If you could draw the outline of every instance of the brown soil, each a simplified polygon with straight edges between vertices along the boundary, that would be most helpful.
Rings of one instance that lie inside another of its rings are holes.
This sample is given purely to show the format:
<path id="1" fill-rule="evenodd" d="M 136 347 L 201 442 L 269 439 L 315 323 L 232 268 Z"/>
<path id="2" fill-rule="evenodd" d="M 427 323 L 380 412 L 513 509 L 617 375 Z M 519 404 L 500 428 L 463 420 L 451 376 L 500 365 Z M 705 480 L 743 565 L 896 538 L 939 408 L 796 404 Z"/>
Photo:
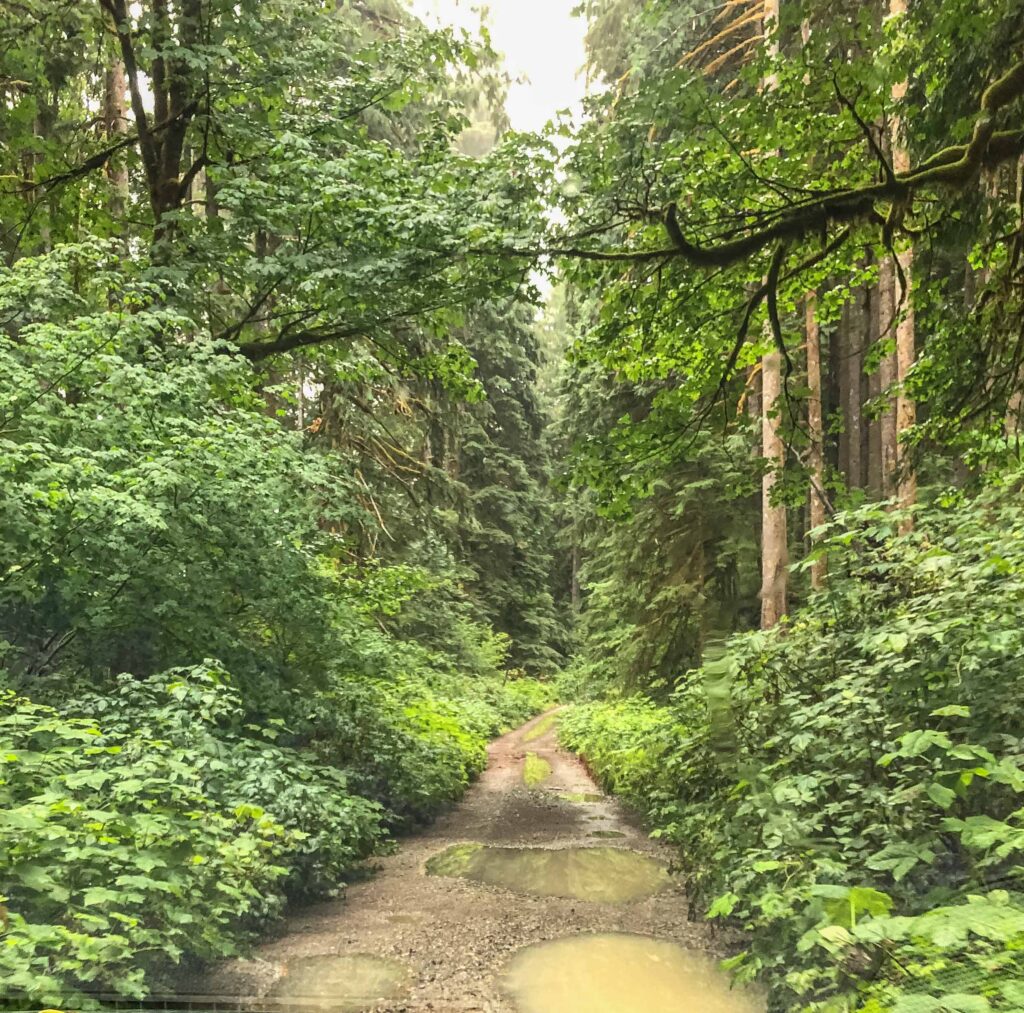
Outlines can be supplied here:
<path id="1" fill-rule="evenodd" d="M 370 955 L 396 960 L 408 968 L 410 984 L 403 998 L 369 1006 L 375 1013 L 409 1011 L 512 1013 L 513 1008 L 501 991 L 498 974 L 516 952 L 531 944 L 581 933 L 627 932 L 655 936 L 695 949 L 716 950 L 707 926 L 689 921 L 686 898 L 680 886 L 633 903 L 617 905 L 551 897 L 533 897 L 460 879 L 425 875 L 425 861 L 453 844 L 470 842 L 555 848 L 592 846 L 629 848 L 670 863 L 672 850 L 649 839 L 613 797 L 585 803 L 564 800 L 558 793 L 596 793 L 600 791 L 577 757 L 559 748 L 553 728 L 529 742 L 523 738 L 541 717 L 491 743 L 488 768 L 458 806 L 420 834 L 404 839 L 397 853 L 379 860 L 375 876 L 350 886 L 342 899 L 306 906 L 286 919 L 279 934 L 258 947 L 252 959 L 231 961 L 218 967 L 190 989 L 210 1000 L 241 1002 L 251 1008 L 270 1008 L 272 1000 L 263 999 L 287 970 L 288 960 L 316 955 Z M 531 790 L 523 784 L 523 765 L 529 751 L 551 763 L 551 776 Z M 611 838 L 592 836 L 595 831 L 614 831 L 624 836 Z"/>

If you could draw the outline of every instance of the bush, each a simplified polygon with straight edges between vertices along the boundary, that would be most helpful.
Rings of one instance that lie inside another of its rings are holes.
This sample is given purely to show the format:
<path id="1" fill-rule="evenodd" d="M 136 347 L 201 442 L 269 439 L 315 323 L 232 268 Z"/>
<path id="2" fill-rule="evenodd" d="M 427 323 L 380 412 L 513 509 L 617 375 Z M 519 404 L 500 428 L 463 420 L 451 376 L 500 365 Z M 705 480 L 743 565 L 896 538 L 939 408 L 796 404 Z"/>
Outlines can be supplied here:
<path id="1" fill-rule="evenodd" d="M 6 988 L 52 1006 L 67 1002 L 69 987 L 85 986 L 141 998 L 147 969 L 155 954 L 177 959 L 187 952 L 207 957 L 231 954 L 253 923 L 279 910 L 285 857 L 300 837 L 254 804 L 229 807 L 209 797 L 190 749 L 148 734 L 110 732 L 92 718 L 64 716 L 7 692 L 0 699 L 0 738 L 5 742 L 0 790 L 0 878 L 5 884 L 8 923 L 0 953 L 0 968 Z"/>
<path id="2" fill-rule="evenodd" d="M 665 709 L 638 700 L 582 705 L 562 718 L 563 741 L 582 752 L 604 782 L 638 803 L 657 831 L 678 845 L 696 903 L 745 929 L 749 946 L 731 962 L 741 977 L 766 980 L 775 1010 L 1020 1010 L 1024 975 L 1024 904 L 1019 857 L 1024 850 L 1024 671 L 1024 517 L 1017 482 L 986 491 L 976 502 L 925 512 L 912 535 L 898 536 L 899 516 L 873 507 L 837 519 L 829 539 L 830 585 L 783 629 L 734 637 L 724 659 L 690 675 Z"/>
<path id="3" fill-rule="evenodd" d="M 165 959 L 210 958 L 237 953 L 263 921 L 279 913 L 287 895 L 337 892 L 358 862 L 387 845 L 386 824 L 396 828 L 427 818 L 459 795 L 486 760 L 485 739 L 509 719 L 523 721 L 547 699 L 545 690 L 526 679 L 507 692 L 499 680 L 447 679 L 450 698 L 435 698 L 425 685 L 341 681 L 302 718 L 300 696 L 291 697 L 292 716 L 254 723 L 245 712 L 238 690 L 219 666 L 209 663 L 140 680 L 122 675 L 108 691 L 82 694 L 57 710 L 5 691 L 0 698 L 0 871 L 8 922 L 0 957 L 0 971 L 10 992 L 47 1005 L 89 1002 L 84 992 L 105 991 L 142 998 Z"/>
<path id="4" fill-rule="evenodd" d="M 638 811 L 655 821 L 662 761 L 678 744 L 675 734 L 678 728 L 673 712 L 642 697 L 636 696 L 608 702 L 591 702 L 573 707 L 563 713 L 558 726 L 559 739 L 565 746 L 585 756 L 593 774 L 606 789 L 620 795 Z"/>
<path id="5" fill-rule="evenodd" d="M 487 739 L 523 722 L 550 704 L 554 696 L 547 685 L 531 679 L 506 680 L 499 676 L 469 678 L 434 672 L 392 683 L 379 680 L 334 680 L 330 689 L 319 694 L 311 709 L 311 728 L 320 757 L 349 768 L 353 789 L 384 804 L 390 827 L 405 828 L 430 819 L 440 808 L 460 797 L 469 781 L 485 767 Z"/>

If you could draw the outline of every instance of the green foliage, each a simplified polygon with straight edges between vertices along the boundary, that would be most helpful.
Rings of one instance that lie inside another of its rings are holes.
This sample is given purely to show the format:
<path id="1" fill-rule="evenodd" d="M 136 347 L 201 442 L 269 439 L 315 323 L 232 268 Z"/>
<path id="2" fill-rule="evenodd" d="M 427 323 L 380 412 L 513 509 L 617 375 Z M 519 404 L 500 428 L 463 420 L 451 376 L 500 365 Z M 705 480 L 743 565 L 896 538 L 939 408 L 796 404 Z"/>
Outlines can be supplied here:
<path id="1" fill-rule="evenodd" d="M 196 325 L 169 309 L 139 309 L 150 293 L 145 285 L 118 282 L 119 258 L 103 244 L 89 244 L 18 263 L 0 275 L 0 310 L 17 323 L 17 340 L 0 339 L 0 464 L 5 478 L 0 496 L 0 549 L 4 578 L 0 587 L 0 664 L 27 680 L 65 665 L 110 673 L 127 670 L 141 676 L 203 656 L 218 656 L 241 679 L 311 677 L 331 659 L 345 656 L 346 630 L 367 621 L 357 614 L 359 589 L 348 592 L 339 579 L 349 572 L 323 563 L 339 556 L 339 543 L 321 525 L 350 523 L 360 516 L 345 472 L 266 416 L 242 361 L 215 353 L 208 341 L 196 336 L 189 348 L 161 356 L 147 351 L 154 332 L 184 336 Z M 121 290 L 116 305 L 99 308 L 100 293 Z"/>
<path id="2" fill-rule="evenodd" d="M 482 158 L 467 157 L 457 144 L 470 110 L 488 109 L 502 131 L 504 85 L 488 47 L 424 26 L 393 0 L 354 4 L 268 0 L 108 3 L 30 0 L 0 11 L 0 682 L 0 977 L 21 1004 L 80 1007 L 98 990 L 142 998 L 168 963 L 234 954 L 289 898 L 338 892 L 359 862 L 457 798 L 485 763 L 487 739 L 550 704 L 551 689 L 520 674 L 552 672 L 562 659 L 549 553 L 529 548 L 547 529 L 542 413 L 532 393 L 534 349 L 519 262 L 489 253 L 539 234 L 552 149 L 539 139 L 504 132 Z"/>
<path id="3" fill-rule="evenodd" d="M 139 997 L 145 994 L 145 970 L 153 955 L 162 953 L 176 961 L 186 952 L 208 957 L 232 953 L 254 920 L 277 912 L 281 902 L 279 882 L 286 874 L 286 856 L 300 838 L 255 804 L 233 806 L 212 797 L 188 747 L 144 732 L 112 733 L 90 717 L 66 716 L 7 692 L 0 721 L 4 740 L 0 864 L 5 885 L 7 918 L 0 956 L 5 990 L 50 1005 L 62 1005 L 77 986 Z"/>
<path id="4" fill-rule="evenodd" d="M 996 483 L 976 500 L 920 512 L 915 533 L 897 536 L 898 515 L 871 507 L 836 518 L 828 532 L 830 584 L 782 630 L 733 637 L 716 678 L 725 678 L 726 695 L 708 693 L 708 671 L 691 673 L 664 708 L 639 700 L 587 704 L 570 711 L 561 721 L 562 740 L 583 753 L 601 778 L 645 812 L 658 834 L 678 844 L 698 904 L 746 929 L 748 945 L 731 963 L 740 974 L 769 982 L 773 1009 L 1016 1010 L 1024 967 L 1024 896 L 1019 879 L 1024 793 L 1020 658 L 1024 643 L 1024 520 L 1017 476 Z"/>
<path id="5" fill-rule="evenodd" d="M 552 692 L 547 684 L 528 679 L 507 681 L 503 676 L 467 678 L 440 672 L 422 673 L 416 678 L 407 677 L 397 682 L 340 680 L 317 696 L 311 707 L 315 748 L 332 761 L 350 769 L 353 790 L 384 802 L 390 823 L 401 828 L 430 819 L 442 805 L 458 798 L 471 778 L 485 767 L 486 740 L 522 722 L 552 703 Z"/>
<path id="6" fill-rule="evenodd" d="M 457 481 L 467 487 L 466 505 L 460 529 L 463 554 L 472 569 L 470 591 L 491 624 L 511 638 L 510 663 L 532 674 L 551 675 L 562 665 L 566 636 L 552 590 L 553 553 L 550 548 L 554 530 L 553 507 L 546 490 L 548 464 L 541 439 L 546 417 L 536 389 L 539 352 L 526 309 L 513 306 L 502 313 L 478 311 L 470 321 L 466 342 L 477 363 L 477 375 L 487 396 L 481 403 L 469 406 L 459 424 Z"/>
<path id="7" fill-rule="evenodd" d="M 90 241 L 19 261 L 0 273 L 0 308 L 8 330 L 0 339 L 0 649 L 0 685 L 6 688 L 0 720 L 0 880 L 4 885 L 0 973 L 15 1002 L 83 1005 L 97 991 L 142 998 L 170 963 L 237 953 L 289 897 L 335 893 L 362 860 L 387 845 L 389 833 L 428 819 L 459 796 L 486 760 L 486 739 L 549 705 L 551 689 L 505 670 L 510 639 L 481 620 L 436 529 L 387 558 L 362 551 L 359 535 L 382 524 L 357 462 L 310 436 L 284 427 L 254 383 L 251 364 L 221 347 L 200 322 L 171 307 L 154 284 L 138 278 L 110 243 Z"/>
<path id="8" fill-rule="evenodd" d="M 0 955 L 6 997 L 54 1006 L 88 1005 L 97 991 L 142 998 L 171 962 L 239 953 L 261 923 L 279 913 L 287 895 L 336 892 L 361 861 L 387 845 L 387 831 L 428 817 L 458 796 L 484 764 L 486 737 L 530 716 L 550 701 L 550 689 L 534 681 L 453 677 L 402 684 L 336 682 L 337 690 L 318 697 L 313 713 L 298 694 L 278 705 L 289 717 L 259 718 L 246 712 L 242 695 L 218 666 L 207 664 L 140 679 L 122 675 L 112 688 L 46 706 L 5 691 L 0 712 L 0 875 L 6 887 L 0 906 L 7 918 Z"/>

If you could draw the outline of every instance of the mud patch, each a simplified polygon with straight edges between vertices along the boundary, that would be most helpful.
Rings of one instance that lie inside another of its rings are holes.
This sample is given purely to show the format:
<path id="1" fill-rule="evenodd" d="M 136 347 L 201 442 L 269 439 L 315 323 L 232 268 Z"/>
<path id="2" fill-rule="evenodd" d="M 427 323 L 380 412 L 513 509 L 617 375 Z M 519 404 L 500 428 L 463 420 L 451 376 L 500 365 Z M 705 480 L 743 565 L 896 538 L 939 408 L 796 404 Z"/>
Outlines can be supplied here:
<path id="1" fill-rule="evenodd" d="M 399 997 L 406 989 L 408 981 L 407 970 L 396 961 L 365 955 L 321 955 L 296 958 L 286 962 L 284 973 L 269 994 L 271 1008 L 287 1011 L 321 1013 L 357 1013 L 382 1001 Z"/>
<path id="2" fill-rule="evenodd" d="M 605 801 L 606 797 L 602 794 L 585 792 L 559 792 L 558 797 L 564 800 L 580 804 L 587 803 L 593 803 Z"/>
<path id="3" fill-rule="evenodd" d="M 552 772 L 551 764 L 545 759 L 532 752 L 528 752 L 525 758 L 523 772 L 523 782 L 528 787 L 535 787 L 541 784 L 551 776 Z"/>
<path id="4" fill-rule="evenodd" d="M 671 887 L 674 883 L 664 864 L 639 853 L 615 847 L 569 848 L 564 849 L 487 847 L 477 844 L 454 845 L 427 861 L 426 868 L 429 875 L 459 877 L 529 895 L 567 898 L 602 903 L 623 904 L 649 897 Z"/>
<path id="5" fill-rule="evenodd" d="M 501 975 L 502 986 L 520 1013 L 666 1013 L 690 1010 L 702 1013 L 763 1013 L 764 1003 L 756 992 L 730 988 L 729 979 L 712 956 L 698 951 L 687 950 L 671 942 L 643 936 L 611 933 L 569 937 L 528 947 L 515 956 Z"/>
<path id="6" fill-rule="evenodd" d="M 594 831 L 591 831 L 588 836 L 596 838 L 608 839 L 619 838 L 625 838 L 627 835 L 623 832 L 611 830 L 598 830 Z"/>

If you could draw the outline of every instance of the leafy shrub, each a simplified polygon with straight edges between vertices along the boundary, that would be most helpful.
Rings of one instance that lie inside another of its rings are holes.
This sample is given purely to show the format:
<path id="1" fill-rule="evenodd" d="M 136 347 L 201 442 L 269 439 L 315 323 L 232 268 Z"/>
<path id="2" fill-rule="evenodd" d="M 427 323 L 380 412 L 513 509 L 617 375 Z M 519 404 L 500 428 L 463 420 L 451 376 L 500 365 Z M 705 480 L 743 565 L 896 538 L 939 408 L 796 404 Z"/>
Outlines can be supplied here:
<path id="1" fill-rule="evenodd" d="M 144 678 L 120 677 L 102 692 L 91 690 L 52 708 L 4 690 L 0 704 L 0 882 L 4 882 L 6 921 L 0 953 L 0 975 L 10 993 L 53 1006 L 90 1002 L 86 993 L 104 991 L 142 998 L 162 964 L 188 955 L 206 959 L 238 952 L 262 921 L 279 913 L 287 895 L 336 892 L 359 861 L 387 845 L 385 823 L 398 828 L 429 817 L 460 794 L 486 761 L 486 737 L 537 712 L 549 698 L 547 688 L 530 680 L 508 682 L 449 676 L 441 680 L 448 695 L 436 697 L 426 682 L 342 681 L 304 708 L 300 693 L 286 699 L 290 716 L 251 721 L 238 689 L 215 663 Z"/>
<path id="2" fill-rule="evenodd" d="M 204 790 L 226 807 L 255 806 L 264 809 L 289 830 L 296 832 L 287 853 L 288 889 L 322 892 L 333 890 L 352 865 L 375 851 L 383 835 L 381 806 L 350 791 L 346 772 L 335 765 L 319 762 L 314 752 L 298 744 L 281 717 L 258 724 L 248 721 L 239 690 L 217 666 L 209 662 L 191 669 L 175 670 L 143 681 L 121 675 L 113 691 L 85 695 L 74 702 L 99 718 L 106 730 L 128 735 L 140 732 L 169 741 L 194 757 Z"/>
<path id="3" fill-rule="evenodd" d="M 506 680 L 500 676 L 467 678 L 437 672 L 392 683 L 379 680 L 334 680 L 330 688 L 319 694 L 310 711 L 316 750 L 325 758 L 349 768 L 353 789 L 384 804 L 390 826 L 401 828 L 428 820 L 443 806 L 459 797 L 469 782 L 485 765 L 487 739 L 526 720 L 554 699 L 548 685 L 531 679 Z"/>
<path id="4" fill-rule="evenodd" d="M 282 900 L 278 884 L 288 872 L 281 861 L 299 837 L 254 805 L 225 806 L 208 797 L 190 749 L 147 734 L 109 732 L 91 718 L 70 718 L 6 692 L 0 699 L 0 738 L 5 742 L 0 790 L 0 878 L 4 882 L 9 919 L 0 951 L 0 968 L 5 987 L 51 1004 L 66 1002 L 68 986 L 87 986 L 142 997 L 145 972 L 153 954 L 177 959 L 186 951 L 208 957 L 233 953 L 250 924 L 277 911 Z"/>
<path id="5" fill-rule="evenodd" d="M 829 586 L 783 629 L 734 637 L 725 658 L 691 674 L 664 709 L 639 700 L 580 705 L 561 720 L 562 739 L 582 751 L 603 781 L 641 805 L 659 834 L 678 844 L 694 897 L 713 917 L 726 918 L 747 930 L 748 946 L 731 964 L 742 977 L 759 977 L 771 986 L 773 1010 L 1020 1010 L 1024 969 L 1024 898 L 1020 878 L 1024 833 L 1024 670 L 1024 516 L 1017 483 L 1011 481 L 951 510 L 940 505 L 920 516 L 915 532 L 898 537 L 899 516 L 872 506 L 837 519 L 826 545 L 830 562 Z"/>
<path id="6" fill-rule="evenodd" d="M 623 797 L 637 810 L 654 818 L 652 807 L 657 797 L 661 760 L 677 743 L 673 736 L 677 723 L 671 711 L 643 697 L 635 696 L 609 702 L 592 702 L 576 706 L 563 713 L 558 726 L 559 741 L 586 757 L 591 770 L 605 788 Z"/>

